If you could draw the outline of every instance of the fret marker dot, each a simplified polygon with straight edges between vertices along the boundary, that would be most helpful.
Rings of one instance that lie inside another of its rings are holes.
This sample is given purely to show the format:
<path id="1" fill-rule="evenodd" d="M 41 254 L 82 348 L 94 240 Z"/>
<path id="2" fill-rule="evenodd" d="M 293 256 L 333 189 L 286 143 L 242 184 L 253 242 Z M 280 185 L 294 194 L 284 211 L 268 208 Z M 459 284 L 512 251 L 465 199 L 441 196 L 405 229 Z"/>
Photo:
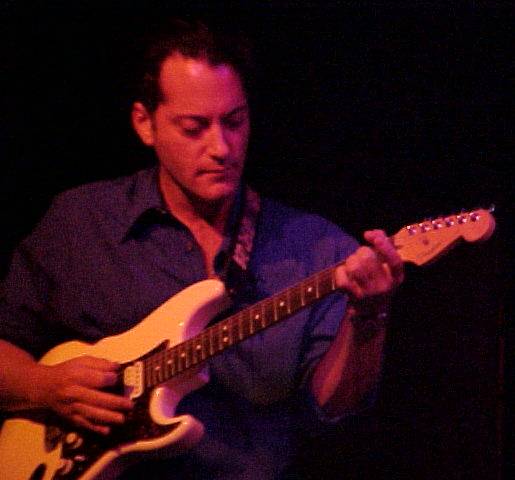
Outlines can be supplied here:
<path id="1" fill-rule="evenodd" d="M 184 353 L 185 352 L 181 353 L 180 357 L 183 358 L 185 358 L 186 354 Z"/>
<path id="2" fill-rule="evenodd" d="M 199 343 L 196 347 L 196 350 L 201 350 L 201 348 L 202 348 L 200 344 Z"/>
<path id="3" fill-rule="evenodd" d="M 228 337 L 224 337 L 223 340 L 224 343 L 227 343 L 228 341 Z"/>
<path id="4" fill-rule="evenodd" d="M 227 331 L 227 326 L 223 326 L 222 330 L 225 331 Z"/>
<path id="5" fill-rule="evenodd" d="M 284 307 L 285 306 L 285 302 L 283 301 L 282 300 L 279 304 L 280 307 Z"/>
<path id="6" fill-rule="evenodd" d="M 169 359 L 167 362 L 168 365 L 171 365 L 172 363 L 171 359 L 170 361 Z"/>
<path id="7" fill-rule="evenodd" d="M 313 291 L 313 287 L 308 287 L 307 292 L 310 293 Z"/>
<path id="8" fill-rule="evenodd" d="M 259 314 L 256 314 L 254 317 L 255 320 L 259 320 L 260 316 Z"/>

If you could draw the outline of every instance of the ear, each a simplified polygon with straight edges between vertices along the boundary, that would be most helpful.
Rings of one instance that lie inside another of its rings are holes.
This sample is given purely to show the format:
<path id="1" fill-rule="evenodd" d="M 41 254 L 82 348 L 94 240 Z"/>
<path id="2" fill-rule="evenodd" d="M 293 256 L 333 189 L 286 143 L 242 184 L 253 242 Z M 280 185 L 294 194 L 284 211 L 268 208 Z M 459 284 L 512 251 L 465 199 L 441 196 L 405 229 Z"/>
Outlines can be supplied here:
<path id="1" fill-rule="evenodd" d="M 131 117 L 132 125 L 135 131 L 143 143 L 148 146 L 154 146 L 154 135 L 153 122 L 152 117 L 145 106 L 140 102 L 134 102 L 131 113 Z"/>

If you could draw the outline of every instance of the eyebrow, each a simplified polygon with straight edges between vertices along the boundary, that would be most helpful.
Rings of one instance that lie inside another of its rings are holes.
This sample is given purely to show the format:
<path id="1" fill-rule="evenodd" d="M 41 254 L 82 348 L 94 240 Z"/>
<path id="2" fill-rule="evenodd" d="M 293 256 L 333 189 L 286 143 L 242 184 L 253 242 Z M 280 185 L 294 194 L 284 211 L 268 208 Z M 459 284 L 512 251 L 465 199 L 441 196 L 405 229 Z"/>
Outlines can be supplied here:
<path id="1" fill-rule="evenodd" d="M 184 119 L 191 119 L 199 121 L 202 121 L 206 119 L 206 117 L 201 115 L 191 114 L 180 114 L 173 117 L 173 121 L 179 122 Z M 223 115 L 224 118 L 234 115 L 243 111 L 248 111 L 248 105 L 244 104 L 236 107 L 227 113 Z"/>

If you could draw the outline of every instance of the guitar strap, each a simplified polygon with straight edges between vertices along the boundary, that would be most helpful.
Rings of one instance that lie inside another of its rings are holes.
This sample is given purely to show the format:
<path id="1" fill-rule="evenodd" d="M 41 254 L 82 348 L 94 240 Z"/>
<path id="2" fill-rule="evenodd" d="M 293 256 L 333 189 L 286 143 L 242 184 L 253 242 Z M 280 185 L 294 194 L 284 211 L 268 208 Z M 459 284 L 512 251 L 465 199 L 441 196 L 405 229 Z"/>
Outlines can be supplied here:
<path id="1" fill-rule="evenodd" d="M 243 206 L 240 217 L 238 227 L 234 236 L 232 258 L 237 265 L 243 270 L 247 269 L 252 250 L 255 233 L 257 218 L 260 208 L 260 199 L 258 194 L 249 187 L 245 186 Z"/>
<path id="2" fill-rule="evenodd" d="M 225 283 L 228 291 L 233 298 L 237 295 L 243 294 L 253 287 L 254 283 L 254 279 L 249 270 L 248 266 L 253 246 L 256 228 L 257 220 L 260 210 L 260 198 L 258 194 L 248 186 L 245 186 L 242 195 L 242 204 L 240 208 L 239 215 L 225 262 L 223 269 L 222 267 L 221 278 Z"/>

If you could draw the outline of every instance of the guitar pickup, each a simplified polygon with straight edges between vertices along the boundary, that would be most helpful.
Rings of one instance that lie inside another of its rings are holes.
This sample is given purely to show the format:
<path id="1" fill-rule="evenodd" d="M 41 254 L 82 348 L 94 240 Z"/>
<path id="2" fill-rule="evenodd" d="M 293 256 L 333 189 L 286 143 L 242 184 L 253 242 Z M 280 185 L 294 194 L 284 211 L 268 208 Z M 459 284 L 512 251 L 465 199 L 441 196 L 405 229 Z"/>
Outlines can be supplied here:
<path id="1" fill-rule="evenodd" d="M 124 392 L 125 396 L 131 399 L 137 398 L 143 394 L 144 389 L 143 366 L 143 361 L 138 361 L 133 364 L 125 368 L 123 374 Z"/>

